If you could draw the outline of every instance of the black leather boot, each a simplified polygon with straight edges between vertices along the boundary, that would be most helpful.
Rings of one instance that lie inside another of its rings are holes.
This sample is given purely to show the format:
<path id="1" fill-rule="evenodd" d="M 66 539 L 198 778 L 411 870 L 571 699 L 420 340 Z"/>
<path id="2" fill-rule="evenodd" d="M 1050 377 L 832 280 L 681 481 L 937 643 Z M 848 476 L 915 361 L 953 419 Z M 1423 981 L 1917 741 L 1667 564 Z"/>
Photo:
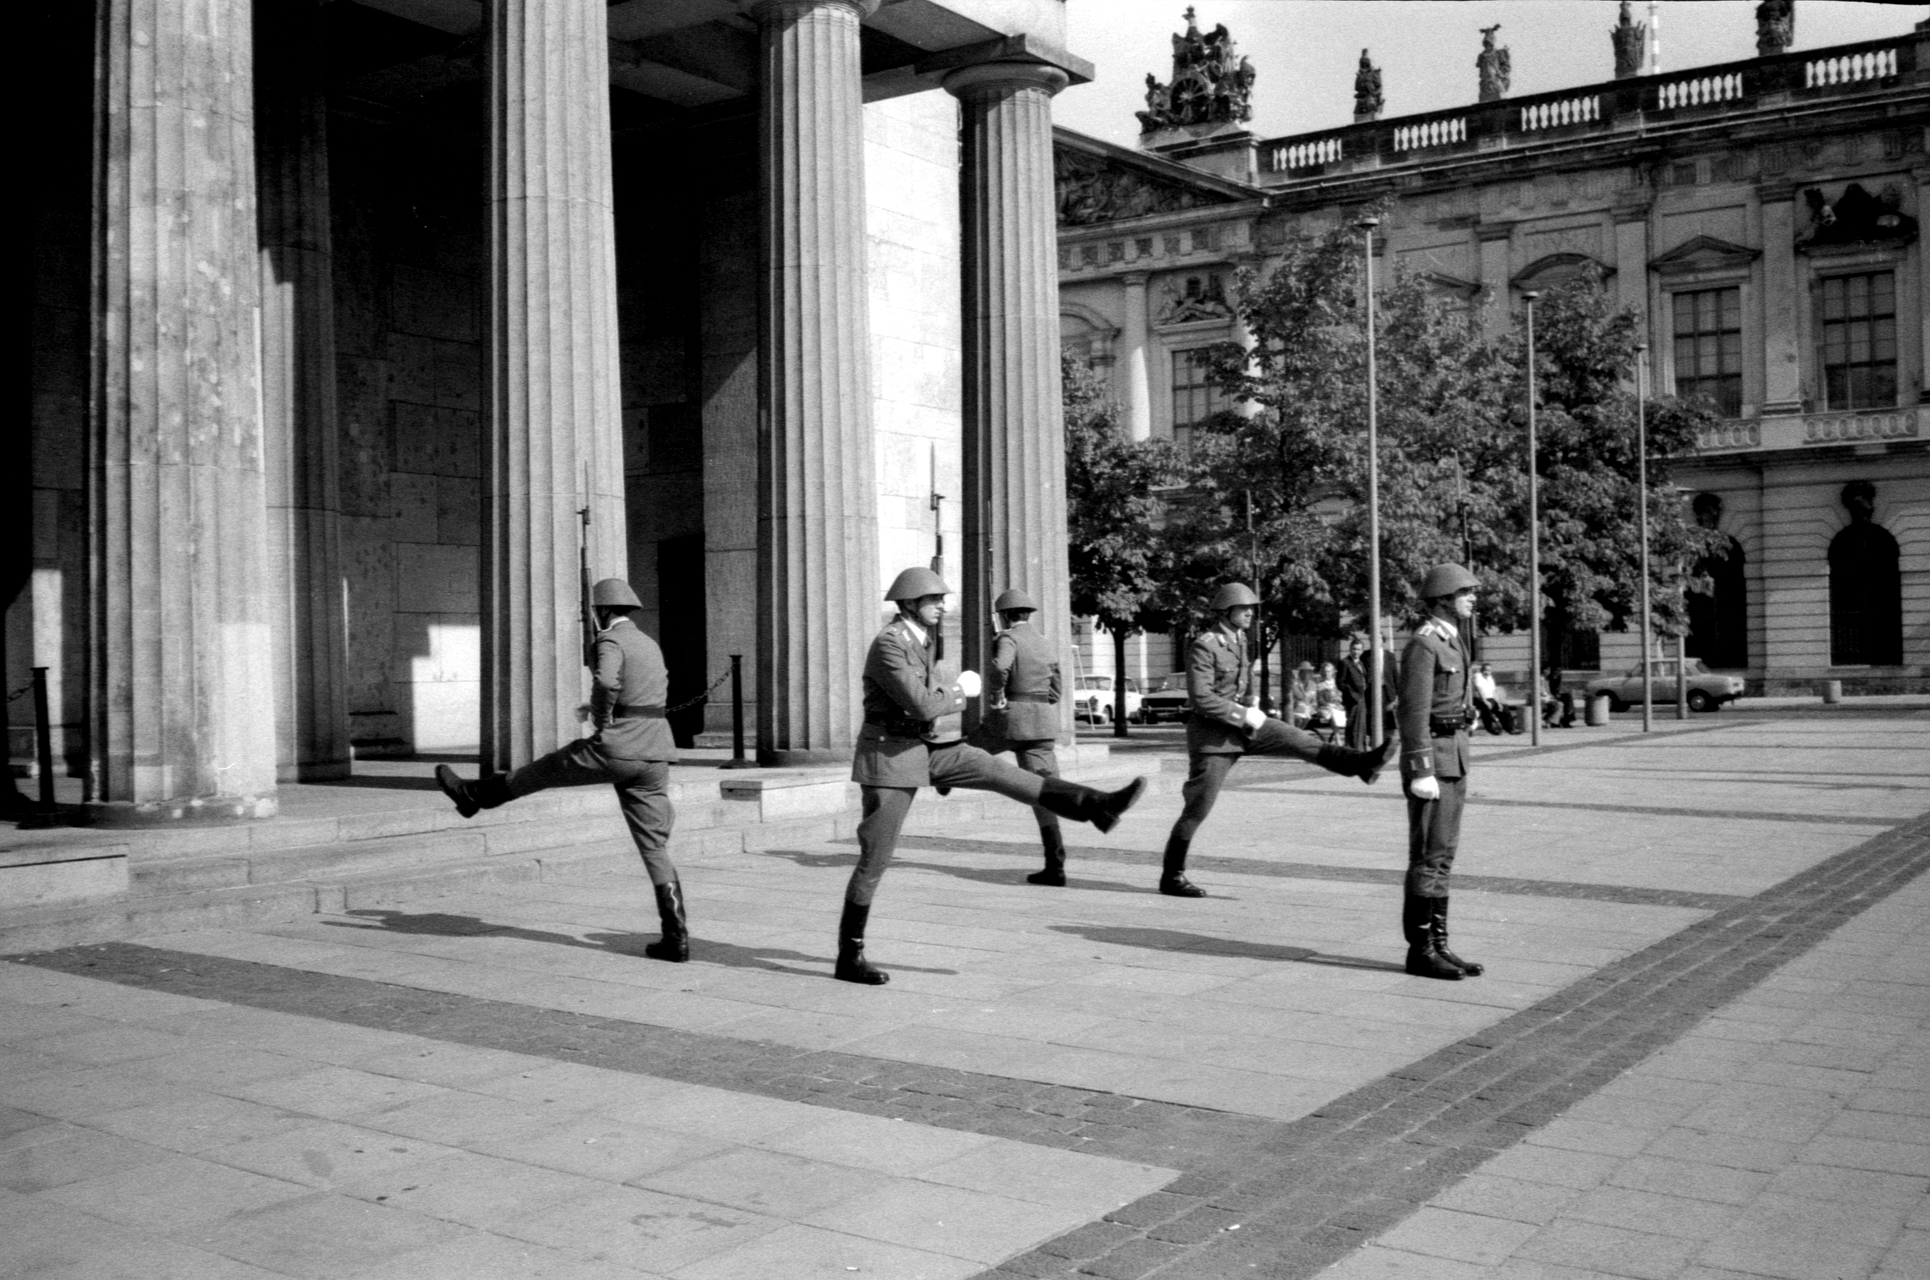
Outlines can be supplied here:
<path id="1" fill-rule="evenodd" d="M 1435 952 L 1444 962 L 1459 968 L 1466 977 L 1479 977 L 1485 972 L 1485 965 L 1465 960 L 1450 950 L 1447 921 L 1449 898 L 1444 895 L 1428 900 L 1431 906 L 1431 933 Z"/>
<path id="2" fill-rule="evenodd" d="M 1319 749 L 1315 763 L 1326 770 L 1344 776 L 1355 777 L 1370 785 L 1376 781 L 1397 748 L 1395 739 L 1389 737 L 1380 748 L 1370 747 L 1364 750 L 1355 750 L 1336 744 L 1326 744 Z"/>
<path id="3" fill-rule="evenodd" d="M 1120 816 L 1137 802 L 1146 787 L 1145 777 L 1136 777 L 1124 787 L 1112 792 L 1103 792 L 1054 777 L 1044 778 L 1038 805 L 1057 816 L 1091 824 L 1102 832 L 1110 831 L 1117 823 Z"/>
<path id="4" fill-rule="evenodd" d="M 661 939 L 645 946 L 645 954 L 651 958 L 677 963 L 687 962 L 689 958 L 688 935 L 684 901 L 679 880 L 675 876 L 669 884 L 654 886 L 661 925 Z"/>
<path id="5" fill-rule="evenodd" d="M 864 956 L 864 940 L 870 908 L 868 904 L 862 905 L 847 901 L 844 905 L 839 930 L 838 953 L 834 975 L 837 979 L 863 985 L 885 985 L 889 980 L 889 974 L 869 963 Z"/>
<path id="6" fill-rule="evenodd" d="M 1462 970 L 1446 961 L 1435 948 L 1433 933 L 1433 899 L 1407 894 L 1403 902 L 1403 931 L 1408 947 L 1404 968 L 1411 975 L 1446 980 L 1461 980 Z"/>
<path id="7" fill-rule="evenodd" d="M 460 815 L 465 819 L 474 817 L 479 810 L 497 808 L 509 799 L 506 775 L 496 774 L 482 778 L 473 783 L 466 782 L 447 765 L 438 765 L 435 771 L 435 778 L 440 788 L 456 806 Z"/>
<path id="8" fill-rule="evenodd" d="M 1064 870 L 1065 852 L 1061 830 L 1054 822 L 1051 826 L 1041 825 L 1040 832 L 1044 856 L 1044 868 L 1025 877 L 1029 883 L 1051 887 L 1064 887 L 1067 881 Z"/>
<path id="9" fill-rule="evenodd" d="M 1186 860 L 1190 846 L 1190 840 L 1175 836 L 1170 836 L 1165 849 L 1162 875 L 1159 885 L 1159 892 L 1165 895 L 1192 898 L 1199 898 L 1207 896 L 1204 890 L 1192 883 L 1184 874 Z"/>

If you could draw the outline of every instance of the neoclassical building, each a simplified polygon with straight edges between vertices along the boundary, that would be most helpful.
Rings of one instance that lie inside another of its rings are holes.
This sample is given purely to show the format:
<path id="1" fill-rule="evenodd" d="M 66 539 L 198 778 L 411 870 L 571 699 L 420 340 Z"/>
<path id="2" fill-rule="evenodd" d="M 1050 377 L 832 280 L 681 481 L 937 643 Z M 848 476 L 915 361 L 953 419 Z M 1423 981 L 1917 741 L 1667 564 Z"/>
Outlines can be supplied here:
<path id="1" fill-rule="evenodd" d="M 1254 137 L 1236 111 L 1212 112 L 1154 85 L 1139 147 L 1126 148 L 1057 130 L 1062 341 L 1105 371 L 1132 434 L 1184 439 L 1190 425 L 1222 406 L 1192 360 L 1198 347 L 1243 336 L 1226 301 L 1237 268 L 1264 267 L 1286 241 L 1352 222 L 1364 206 L 1385 201 L 1390 211 L 1375 243 L 1380 268 L 1414 271 L 1494 327 L 1516 323 L 1519 296 L 1590 265 L 1605 271 L 1616 299 L 1645 319 L 1656 393 L 1708 396 L 1723 418 L 1676 473 L 1702 519 L 1730 535 L 1736 554 L 1712 565 L 1716 595 L 1692 600 L 1691 654 L 1747 675 L 1753 692 L 1808 691 L 1828 677 L 1868 691 L 1930 689 L 1930 428 L 1925 403 L 1930 333 L 1920 222 L 1930 201 L 1930 27 L 1900 14 L 1897 38 L 1798 52 L 1781 51 L 1788 30 L 1761 32 L 1759 58 L 1656 75 L 1640 74 L 1626 30 L 1601 45 L 1624 73 L 1608 81 L 1530 97 L 1493 96 L 1456 110 L 1380 119 L 1378 74 L 1363 60 L 1354 124 L 1280 139 Z M 1635 635 L 1568 637 L 1570 664 L 1621 669 L 1640 652 Z M 1192 59 L 1213 79 L 1242 62 L 1208 38 Z M 1493 659 L 1525 668 L 1525 638 L 1490 637 Z M 1201 76 L 1176 64 L 1173 87 Z M 1163 671 L 1155 643 L 1144 673 Z"/>
<path id="2" fill-rule="evenodd" d="M 108 819 L 251 818 L 275 813 L 278 781 L 340 776 L 356 752 L 479 752 L 486 767 L 513 766 L 580 732 L 579 574 L 628 576 L 670 661 L 674 702 L 695 696 L 742 654 L 757 750 L 769 762 L 847 758 L 860 719 L 858 671 L 895 570 L 940 554 L 963 604 L 950 656 L 977 663 L 993 592 L 1016 583 L 1041 599 L 1051 633 L 1068 643 L 1052 171 L 1051 98 L 1091 69 L 1065 51 L 1062 0 L 101 0 L 31 7 L 38 112 L 18 141 L 33 208 L 31 428 L 9 436 L 5 660 L 8 691 L 48 668 L 56 753 Z M 31 758 L 31 701 L 10 703 L 10 751 Z M 729 727 L 727 700 L 679 721 L 687 734 Z"/>

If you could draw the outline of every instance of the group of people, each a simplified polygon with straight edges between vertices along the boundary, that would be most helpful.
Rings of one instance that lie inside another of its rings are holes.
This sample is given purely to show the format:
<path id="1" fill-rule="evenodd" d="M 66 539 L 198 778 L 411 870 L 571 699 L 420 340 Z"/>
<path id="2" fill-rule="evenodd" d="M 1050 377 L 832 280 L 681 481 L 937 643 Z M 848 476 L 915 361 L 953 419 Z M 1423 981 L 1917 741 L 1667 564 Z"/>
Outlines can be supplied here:
<path id="1" fill-rule="evenodd" d="M 1030 623 L 1037 606 L 1022 590 L 1007 590 L 993 604 L 1001 623 L 986 678 L 939 662 L 936 642 L 950 588 L 929 568 L 900 572 L 885 596 L 899 611 L 871 643 L 861 675 L 864 713 L 851 775 L 862 791 L 858 859 L 845 888 L 834 977 L 861 985 L 883 985 L 890 976 L 866 958 L 865 943 L 872 903 L 918 788 L 987 790 L 1032 807 L 1040 834 L 1045 866 L 1026 880 L 1048 888 L 1067 885 L 1061 818 L 1110 831 L 1146 791 L 1142 776 L 1111 792 L 1065 781 L 1055 755 L 1063 687 L 1054 647 Z M 688 911 L 667 846 L 675 816 L 668 796 L 668 765 L 677 757 L 665 718 L 666 673 L 659 646 L 630 617 L 641 604 L 623 579 L 598 582 L 591 593 L 597 622 L 591 710 L 596 732 L 510 772 L 467 782 L 446 765 L 435 770 L 438 783 L 465 818 L 544 788 L 602 782 L 612 785 L 656 895 L 662 936 L 644 949 L 649 957 L 680 963 L 689 959 Z M 1383 705 L 1397 708 L 1409 831 L 1409 863 L 1402 914 L 1407 973 L 1452 981 L 1483 969 L 1451 952 L 1447 931 L 1448 880 L 1456 850 L 1468 765 L 1467 734 L 1476 717 L 1470 659 L 1460 620 L 1471 616 L 1478 581 L 1461 565 L 1441 565 L 1420 586 L 1430 617 L 1410 641 Z M 1183 899 L 1207 896 L 1186 874 L 1189 851 L 1235 763 L 1246 755 L 1284 755 L 1372 785 L 1392 758 L 1395 737 L 1374 746 L 1364 724 L 1367 678 L 1335 682 L 1337 694 L 1355 697 L 1347 744 L 1324 740 L 1307 728 L 1260 710 L 1247 638 L 1260 602 L 1250 587 L 1235 582 L 1221 587 L 1209 604 L 1217 623 L 1190 643 L 1186 666 L 1190 707 L 1185 728 L 1189 764 L 1180 813 L 1165 842 L 1158 892 Z M 984 725 L 970 742 L 963 731 L 963 711 L 982 691 L 986 696 Z M 1346 664 L 1358 669 L 1361 646 L 1355 641 Z"/>
<path id="2" fill-rule="evenodd" d="M 1489 663 L 1481 662 L 1472 675 L 1473 705 L 1480 725 L 1490 734 L 1520 734 L 1526 730 L 1527 706 L 1503 701 Z M 1549 665 L 1538 678 L 1536 700 L 1542 726 L 1549 728 L 1571 728 L 1576 718 L 1576 699 L 1572 690 L 1564 690 L 1562 673 L 1559 665 Z"/>

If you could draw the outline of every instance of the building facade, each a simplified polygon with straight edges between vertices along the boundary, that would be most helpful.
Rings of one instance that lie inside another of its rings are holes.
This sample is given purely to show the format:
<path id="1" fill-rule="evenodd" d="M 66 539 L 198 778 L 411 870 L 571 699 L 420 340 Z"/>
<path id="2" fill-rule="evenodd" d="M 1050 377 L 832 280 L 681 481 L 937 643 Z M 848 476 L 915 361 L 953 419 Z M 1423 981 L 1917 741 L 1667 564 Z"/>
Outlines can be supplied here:
<path id="1" fill-rule="evenodd" d="M 1051 169 L 1051 97 L 1091 69 L 1064 51 L 1062 0 L 336 0 L 105 0 L 33 7 L 45 111 L 25 145 L 33 168 L 31 431 L 11 438 L 5 667 L 10 691 L 47 667 L 57 754 L 107 821 L 267 817 L 285 781 L 341 776 L 355 753 L 479 752 L 485 768 L 514 766 L 582 732 L 581 577 L 628 576 L 668 656 L 674 703 L 698 696 L 741 654 L 759 757 L 775 763 L 847 759 L 861 718 L 858 672 L 894 572 L 939 552 L 963 604 L 951 658 L 978 661 L 994 592 L 1018 584 L 1041 599 L 1050 631 L 1068 643 Z M 729 728 L 728 684 L 675 722 L 686 735 Z M 10 704 L 10 751 L 31 759 L 32 703 Z"/>
<path id="2" fill-rule="evenodd" d="M 1711 564 L 1714 597 L 1692 597 L 1689 653 L 1747 676 L 1752 692 L 1810 691 L 1823 678 L 1870 691 L 1930 689 L 1930 429 L 1925 402 L 1930 330 L 1919 221 L 1930 201 L 1930 32 L 1922 25 L 1895 38 L 1655 75 L 1626 74 L 1601 84 L 1407 117 L 1378 119 L 1378 75 L 1364 62 L 1354 125 L 1264 140 L 1231 119 L 1190 124 L 1155 115 L 1135 150 L 1059 130 L 1057 137 L 1063 342 L 1106 372 L 1131 433 L 1184 440 L 1190 425 L 1222 407 L 1190 355 L 1210 343 L 1245 339 L 1226 299 L 1240 267 L 1265 268 L 1279 245 L 1347 223 L 1376 201 L 1388 206 L 1375 246 L 1381 268 L 1416 272 L 1492 327 L 1515 324 L 1520 295 L 1593 265 L 1647 328 L 1654 394 L 1708 397 L 1723 419 L 1675 469 L 1700 519 L 1729 535 L 1736 554 Z M 1638 660 L 1638 636 L 1603 634 L 1596 661 L 1613 670 Z M 1525 669 L 1526 637 L 1488 637 L 1493 659 Z"/>

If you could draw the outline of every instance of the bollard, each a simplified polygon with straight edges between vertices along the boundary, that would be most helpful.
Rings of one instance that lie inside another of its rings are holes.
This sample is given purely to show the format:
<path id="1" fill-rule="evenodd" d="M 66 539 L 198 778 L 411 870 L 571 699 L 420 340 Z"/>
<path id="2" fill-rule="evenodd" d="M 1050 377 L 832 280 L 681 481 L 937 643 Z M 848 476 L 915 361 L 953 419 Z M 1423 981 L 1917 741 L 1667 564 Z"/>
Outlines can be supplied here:
<path id="1" fill-rule="evenodd" d="M 746 758 L 743 706 L 741 654 L 732 654 L 731 661 L 732 722 L 733 758 L 722 767 L 731 769 L 738 769 L 754 767 Z"/>
<path id="2" fill-rule="evenodd" d="M 1604 692 L 1595 695 L 1589 699 L 1586 714 L 1586 724 L 1590 727 L 1602 727 L 1610 724 L 1610 695 Z"/>
<path id="3" fill-rule="evenodd" d="M 1843 696 L 1841 680 L 1826 680 L 1822 686 L 1822 701 L 1826 704 L 1841 704 Z"/>

